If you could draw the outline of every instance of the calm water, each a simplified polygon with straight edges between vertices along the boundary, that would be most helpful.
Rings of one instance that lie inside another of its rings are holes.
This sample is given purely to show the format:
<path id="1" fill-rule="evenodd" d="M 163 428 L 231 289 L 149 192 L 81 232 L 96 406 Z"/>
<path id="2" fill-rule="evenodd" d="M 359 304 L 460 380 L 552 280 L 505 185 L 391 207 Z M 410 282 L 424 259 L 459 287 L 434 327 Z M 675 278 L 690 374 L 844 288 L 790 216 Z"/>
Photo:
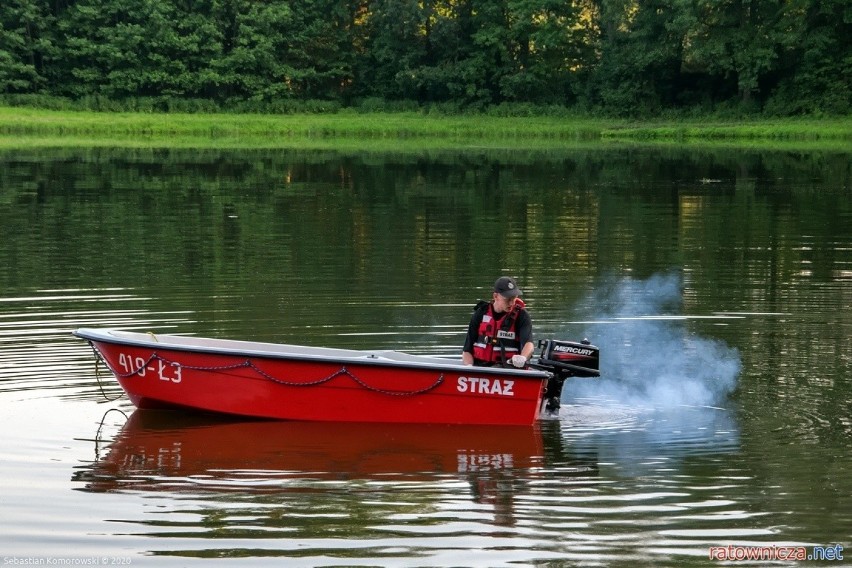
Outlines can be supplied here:
<path id="1" fill-rule="evenodd" d="M 222 558 L 249 565 L 326 566 L 712 565 L 710 547 L 738 545 L 844 546 L 846 557 L 829 565 L 852 564 L 852 171 L 849 154 L 622 148 L 544 152 L 478 151 L 393 155 L 284 151 L 50 150 L 0 152 L 0 399 L 5 433 L 0 440 L 0 545 L 5 563 L 52 560 L 119 565 L 197 565 L 199 558 Z M 458 354 L 471 307 L 504 272 L 517 276 L 532 312 L 537 337 L 588 338 L 603 347 L 603 377 L 567 385 L 560 419 L 528 428 L 426 427 L 245 422 L 133 410 L 114 380 L 96 371 L 90 348 L 69 334 L 79 326 L 99 326 L 327 346 L 385 348 L 440 355 Z"/>

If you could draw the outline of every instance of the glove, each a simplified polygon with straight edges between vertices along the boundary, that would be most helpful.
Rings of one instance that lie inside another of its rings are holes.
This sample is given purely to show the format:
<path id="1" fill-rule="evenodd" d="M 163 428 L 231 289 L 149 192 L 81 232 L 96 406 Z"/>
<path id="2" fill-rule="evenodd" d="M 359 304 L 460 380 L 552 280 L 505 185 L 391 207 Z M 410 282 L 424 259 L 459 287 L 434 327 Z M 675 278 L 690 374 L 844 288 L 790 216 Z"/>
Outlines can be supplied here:
<path id="1" fill-rule="evenodd" d="M 522 355 L 518 354 L 513 356 L 510 361 L 512 365 L 518 368 L 522 368 L 526 365 L 527 361 L 526 357 Z"/>

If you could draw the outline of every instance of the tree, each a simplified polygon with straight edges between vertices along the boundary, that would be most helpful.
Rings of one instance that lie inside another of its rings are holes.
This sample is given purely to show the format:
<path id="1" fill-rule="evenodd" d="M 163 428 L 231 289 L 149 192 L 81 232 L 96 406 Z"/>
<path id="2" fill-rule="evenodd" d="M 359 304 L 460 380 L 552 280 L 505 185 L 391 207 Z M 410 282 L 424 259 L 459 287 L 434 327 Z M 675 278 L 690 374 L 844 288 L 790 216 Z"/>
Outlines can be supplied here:
<path id="1" fill-rule="evenodd" d="M 43 73 L 45 56 L 49 57 L 54 48 L 53 37 L 49 30 L 52 29 L 52 17 L 47 11 L 44 2 L 37 0 L 4 0 L 0 5 L 0 93 L 43 93 L 47 85 L 47 80 Z"/>
<path id="2" fill-rule="evenodd" d="M 424 63 L 412 73 L 425 99 L 432 101 L 452 101 L 462 106 L 479 106 L 501 102 L 503 98 L 500 86 L 502 79 L 511 67 L 510 41 L 508 30 L 508 11 L 507 0 L 438 0 L 426 3 L 426 20 L 427 33 Z"/>
<path id="3" fill-rule="evenodd" d="M 570 103 L 579 82 L 578 78 L 587 71 L 588 62 L 593 58 L 591 28 L 583 18 L 589 14 L 581 4 L 559 0 L 510 0 L 509 5 L 509 27 L 511 58 L 511 67 L 501 80 L 501 94 L 506 100 L 558 104 Z"/>
<path id="4" fill-rule="evenodd" d="M 649 0 L 641 3 L 636 0 L 600 0 L 594 13 L 599 35 L 599 60 L 594 68 L 586 98 L 591 104 L 619 114 L 643 114 L 654 113 L 676 101 L 681 87 L 682 36 L 675 24 L 680 16 L 680 6 L 674 0 Z"/>
<path id="5" fill-rule="evenodd" d="M 848 113 L 852 105 L 852 9 L 846 0 L 804 0 L 799 3 L 800 9 L 794 12 L 795 24 L 790 28 L 797 31 L 799 39 L 784 55 L 778 85 L 773 90 L 767 106 L 770 111 L 779 114 L 816 113 L 828 113 L 835 114 Z"/>
<path id="6" fill-rule="evenodd" d="M 80 0 L 66 11 L 59 25 L 66 39 L 63 47 L 63 64 L 57 67 L 63 94 L 72 96 L 101 95 L 111 99 L 139 96 L 195 97 L 210 93 L 209 84 L 216 81 L 210 74 L 209 62 L 221 46 L 218 32 L 207 17 L 210 8 L 205 1 L 181 3 L 170 0 Z"/>
<path id="7" fill-rule="evenodd" d="M 684 32 L 684 67 L 734 80 L 740 101 L 748 104 L 759 91 L 761 80 L 775 68 L 781 52 L 794 45 L 800 36 L 790 29 L 790 13 L 796 9 L 795 5 L 784 0 L 680 0 L 679 4 L 684 8 L 681 21 Z"/>
<path id="8" fill-rule="evenodd" d="M 280 3 L 253 2 L 246 0 L 226 0 L 218 5 L 219 29 L 223 31 L 223 50 L 220 57 L 214 59 L 212 65 L 220 81 L 219 88 L 221 98 L 245 98 L 268 101 L 278 98 L 291 98 L 295 95 L 291 79 L 295 74 L 294 69 L 280 56 L 287 48 L 293 26 L 293 14 L 288 4 Z"/>
<path id="9" fill-rule="evenodd" d="M 346 103 L 355 98 L 407 99 L 459 108 L 479 108 L 500 103 L 579 104 L 613 113 L 643 115 L 670 108 L 700 104 L 707 108 L 732 101 L 738 106 L 780 114 L 817 112 L 848 113 L 852 98 L 852 8 L 846 0 L 298 0 L 0 0 L 0 94 L 49 94 L 79 99 L 88 97 L 110 109 L 114 100 L 139 100 L 173 109 L 189 98 L 202 109 L 207 99 L 220 102 L 261 101 L 255 108 L 288 107 L 291 100 L 325 99 Z"/>
<path id="10" fill-rule="evenodd" d="M 357 75 L 358 79 L 357 94 L 363 96 L 374 96 L 386 99 L 421 99 L 422 94 L 416 73 L 426 59 L 429 36 L 429 6 L 421 7 L 421 0 L 376 0 L 370 4 L 363 32 L 365 49 L 359 54 Z"/>
<path id="11" fill-rule="evenodd" d="M 288 40 L 278 55 L 291 71 L 288 81 L 295 95 L 305 99 L 339 99 L 347 95 L 354 77 L 354 28 L 362 7 L 359 0 L 303 0 L 290 4 L 293 16 L 286 31 Z"/>

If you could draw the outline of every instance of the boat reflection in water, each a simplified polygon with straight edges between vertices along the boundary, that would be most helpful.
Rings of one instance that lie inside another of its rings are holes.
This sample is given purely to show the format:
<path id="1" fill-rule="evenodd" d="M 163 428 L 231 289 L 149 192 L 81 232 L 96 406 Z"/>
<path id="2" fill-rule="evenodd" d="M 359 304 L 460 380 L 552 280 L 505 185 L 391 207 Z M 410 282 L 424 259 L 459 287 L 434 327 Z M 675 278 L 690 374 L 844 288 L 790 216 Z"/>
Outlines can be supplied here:
<path id="1" fill-rule="evenodd" d="M 107 455 L 92 466 L 88 488 L 94 491 L 136 488 L 157 483 L 164 478 L 193 478 L 224 482 L 253 472 L 327 479 L 344 479 L 459 473 L 536 467 L 541 465 L 543 448 L 538 425 L 515 426 L 349 423 L 330 423 L 251 420 L 245 421 L 175 411 L 135 410 L 109 448 Z"/>
<path id="2" fill-rule="evenodd" d="M 110 446 L 105 457 L 96 461 L 87 472 L 81 471 L 77 479 L 87 478 L 87 489 L 95 491 L 154 489 L 167 478 L 198 479 L 200 485 L 210 485 L 219 489 L 230 480 L 237 480 L 253 474 L 318 479 L 348 479 L 458 473 L 534 467 L 540 464 L 542 457 L 541 435 L 538 426 L 475 426 L 418 424 L 330 423 L 251 420 L 246 421 L 175 411 L 135 410 Z"/>
<path id="3" fill-rule="evenodd" d="M 540 475 L 546 459 L 541 429 L 549 425 L 507 426 L 306 422 L 229 420 L 216 416 L 158 410 L 135 410 L 105 450 L 96 446 L 95 462 L 76 468 L 73 480 L 84 484 L 82 490 L 92 492 L 156 492 L 163 497 L 230 493 L 241 494 L 299 493 L 328 490 L 328 482 L 362 492 L 365 479 L 378 489 L 385 482 L 390 489 L 445 486 L 449 492 L 456 492 L 460 481 L 468 486 L 468 498 L 493 510 L 496 524 L 514 524 L 513 501 L 519 487 Z M 594 460 L 582 468 L 586 476 L 595 466 Z"/>

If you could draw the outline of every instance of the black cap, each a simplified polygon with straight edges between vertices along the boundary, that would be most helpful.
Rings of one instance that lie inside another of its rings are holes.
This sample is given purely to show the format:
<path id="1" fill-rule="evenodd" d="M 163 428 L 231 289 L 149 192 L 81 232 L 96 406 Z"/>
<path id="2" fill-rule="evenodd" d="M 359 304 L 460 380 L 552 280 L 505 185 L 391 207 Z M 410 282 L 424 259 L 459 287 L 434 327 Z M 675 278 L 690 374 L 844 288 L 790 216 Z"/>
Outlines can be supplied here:
<path id="1" fill-rule="evenodd" d="M 514 298 L 520 295 L 521 291 L 513 278 L 504 276 L 497 279 L 494 286 L 494 291 L 506 298 Z"/>

